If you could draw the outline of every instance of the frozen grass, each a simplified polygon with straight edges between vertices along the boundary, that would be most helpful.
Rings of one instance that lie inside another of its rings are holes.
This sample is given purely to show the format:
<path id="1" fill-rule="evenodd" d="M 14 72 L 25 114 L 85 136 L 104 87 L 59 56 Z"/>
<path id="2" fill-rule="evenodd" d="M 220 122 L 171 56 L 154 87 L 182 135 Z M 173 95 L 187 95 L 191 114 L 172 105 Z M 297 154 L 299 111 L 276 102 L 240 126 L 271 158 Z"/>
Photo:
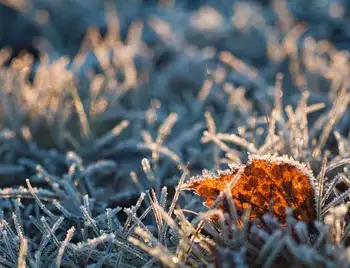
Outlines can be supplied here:
<path id="1" fill-rule="evenodd" d="M 236 2 L 233 17 L 219 4 L 190 11 L 184 1 L 164 1 L 146 6 L 143 2 L 117 3 L 117 14 L 109 5 L 102 26 L 103 36 L 95 26 L 89 29 L 79 51 L 64 47 L 64 30 L 60 29 L 55 8 L 44 1 L 33 1 L 38 5 L 22 11 L 30 21 L 37 7 L 47 8 L 54 19 L 46 26 L 33 22 L 48 42 L 40 42 L 40 61 L 29 54 L 21 54 L 10 62 L 11 49 L 0 50 L 0 218 L 0 262 L 2 267 L 161 267 L 287 267 L 350 267 L 348 234 L 350 230 L 348 211 L 350 187 L 350 121 L 349 64 L 348 53 L 337 48 L 343 45 L 334 40 L 333 27 L 343 29 L 346 22 L 346 2 L 334 1 L 304 18 L 303 12 L 310 7 L 294 8 L 299 4 L 276 1 L 267 6 L 256 3 Z M 227 198 L 229 211 L 205 208 L 198 197 L 181 189 L 188 177 L 201 174 L 204 169 L 211 171 L 246 162 L 248 153 L 277 156 L 286 155 L 305 164 L 315 175 L 314 184 L 317 216 L 313 228 L 295 220 L 288 209 L 287 228 L 268 215 L 264 217 L 265 227 L 261 228 L 245 214 L 238 216 L 228 189 L 219 198 Z M 81 15 L 73 8 L 66 10 L 66 20 L 92 13 L 91 6 L 80 6 Z M 318 21 L 326 21 L 321 37 Z M 219 219 L 216 223 L 210 220 L 213 214 Z M 297 23 L 297 19 L 305 20 L 303 25 Z M 19 1 L 5 1 L 14 5 Z"/>

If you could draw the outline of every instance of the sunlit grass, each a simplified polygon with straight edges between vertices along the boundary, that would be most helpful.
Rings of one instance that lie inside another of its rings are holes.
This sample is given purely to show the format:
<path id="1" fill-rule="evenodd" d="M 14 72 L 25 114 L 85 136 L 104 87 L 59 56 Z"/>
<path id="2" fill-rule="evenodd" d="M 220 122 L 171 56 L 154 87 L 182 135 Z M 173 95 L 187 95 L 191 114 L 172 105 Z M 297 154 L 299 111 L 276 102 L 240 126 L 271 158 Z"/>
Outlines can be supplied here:
<path id="1" fill-rule="evenodd" d="M 176 1 L 161 1 L 150 15 L 130 23 L 127 34 L 123 33 L 123 16 L 107 5 L 105 35 L 96 27 L 89 28 L 78 52 L 70 58 L 60 49 L 62 39 L 53 50 L 39 42 L 40 59 L 25 52 L 11 60 L 11 48 L 0 49 L 0 236 L 0 264 L 5 267 L 142 267 L 207 267 L 213 265 L 231 267 L 272 267 L 276 264 L 288 266 L 349 266 L 348 216 L 350 176 L 350 124 L 349 61 L 347 52 L 337 50 L 330 40 L 314 40 L 305 25 L 299 24 L 283 1 L 274 1 L 273 9 L 240 3 L 234 7 L 235 15 L 229 18 L 212 8 L 204 8 L 193 14 L 185 12 L 180 19 L 191 21 L 190 26 L 177 27 Z M 287 210 L 287 228 L 267 214 L 264 229 L 249 219 L 249 211 L 238 216 L 229 189 L 220 197 L 227 199 L 229 211 L 203 207 L 199 197 L 181 190 L 181 186 L 191 176 L 246 162 L 247 153 L 281 156 L 286 155 L 303 163 L 314 172 L 317 219 L 312 228 L 294 219 L 291 211 Z M 48 45 L 61 38 L 57 29 L 47 37 L 45 32 L 56 26 L 52 23 L 41 29 Z M 275 12 L 277 23 L 266 21 L 266 10 Z M 214 21 L 201 24 L 202 12 L 209 12 Z M 254 42 L 264 47 L 262 56 L 255 53 Z M 7 3 L 17 8 L 20 2 L 12 1 Z M 32 19 L 28 10 L 22 9 Z M 214 215 L 219 221 L 211 221 Z"/>

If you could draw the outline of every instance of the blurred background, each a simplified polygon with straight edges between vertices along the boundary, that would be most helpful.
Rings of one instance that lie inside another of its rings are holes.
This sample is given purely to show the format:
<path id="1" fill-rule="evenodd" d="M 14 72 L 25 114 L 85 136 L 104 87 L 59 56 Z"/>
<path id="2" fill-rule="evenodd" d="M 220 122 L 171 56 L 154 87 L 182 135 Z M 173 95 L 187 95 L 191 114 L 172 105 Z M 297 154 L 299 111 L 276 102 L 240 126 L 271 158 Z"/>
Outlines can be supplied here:
<path id="1" fill-rule="evenodd" d="M 192 175 L 201 173 L 201 169 L 214 169 L 240 158 L 246 159 L 246 152 L 236 147 L 228 155 L 207 144 L 211 139 L 201 135 L 213 119 L 216 124 L 216 132 L 235 133 L 260 146 L 266 138 L 268 117 L 271 113 L 277 88 L 283 88 L 283 104 L 295 107 L 304 93 L 310 104 L 324 103 L 327 108 L 331 108 L 341 89 L 344 78 L 348 80 L 348 50 L 350 46 L 350 2 L 346 0 L 270 0 L 253 1 L 215 0 L 211 1 L 159 0 L 76 1 L 72 0 L 49 1 L 41 0 L 0 0 L 0 64 L 0 126 L 3 142 L 0 148 L 2 186 L 24 185 L 24 178 L 35 176 L 38 163 L 52 174 L 63 175 L 68 169 L 64 154 L 74 150 L 86 164 L 102 159 L 112 160 L 118 167 L 104 180 L 96 180 L 92 184 L 97 193 L 91 195 L 108 200 L 108 205 L 133 205 L 141 190 L 154 186 L 159 193 L 161 186 L 175 186 L 181 173 L 178 169 L 188 163 Z M 344 108 L 337 118 L 336 131 L 347 137 L 349 128 L 349 110 L 345 102 Z M 142 171 L 141 160 L 150 156 L 157 171 L 156 187 Z M 318 137 L 327 117 L 316 121 L 322 113 L 317 111 L 309 116 L 309 124 L 319 122 L 310 137 Z M 337 153 L 336 138 L 332 135 L 327 141 L 328 150 Z M 140 185 L 135 189 L 135 174 L 139 175 Z M 46 185 L 38 177 L 37 185 Z"/>

